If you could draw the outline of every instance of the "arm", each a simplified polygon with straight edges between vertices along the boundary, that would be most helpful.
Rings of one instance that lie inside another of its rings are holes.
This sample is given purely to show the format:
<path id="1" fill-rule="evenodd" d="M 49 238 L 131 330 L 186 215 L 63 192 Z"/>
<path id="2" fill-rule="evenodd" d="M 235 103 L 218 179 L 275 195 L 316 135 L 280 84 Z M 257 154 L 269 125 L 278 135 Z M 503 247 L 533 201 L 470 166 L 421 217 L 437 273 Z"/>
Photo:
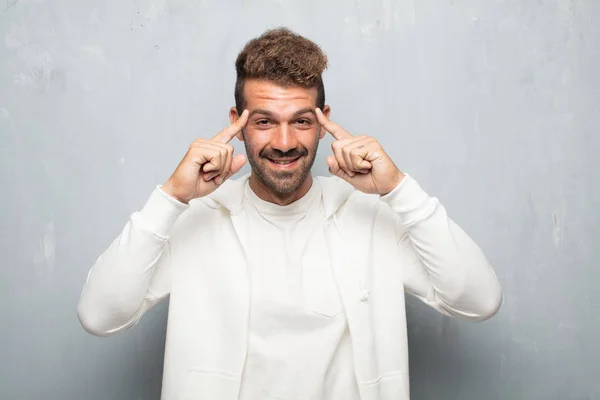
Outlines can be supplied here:
<path id="1" fill-rule="evenodd" d="M 320 124 L 336 139 L 331 145 L 334 154 L 326 159 L 331 173 L 348 182 L 363 193 L 378 194 L 386 202 L 399 218 L 399 231 L 405 232 L 399 244 L 401 256 L 406 257 L 405 289 L 444 314 L 471 320 L 484 320 L 497 313 L 502 297 L 500 286 L 492 269 L 479 248 L 447 215 L 445 210 L 437 199 L 429 197 L 411 177 L 401 172 L 376 139 L 368 136 L 354 136 L 338 125 L 330 121 L 322 111 L 316 108 L 316 114 Z"/>
<path id="2" fill-rule="evenodd" d="M 142 210 L 133 214 L 121 234 L 99 258 L 90 271 L 83 289 L 78 307 L 78 316 L 83 327 L 91 333 L 100 336 L 107 336 L 131 327 L 137 323 L 144 313 L 169 294 L 172 274 L 169 238 L 174 223 L 187 208 L 190 200 L 208 195 L 241 169 L 247 160 L 244 155 L 233 155 L 233 147 L 227 143 L 240 132 L 247 122 L 248 112 L 244 111 L 240 117 L 231 115 L 232 124 L 211 139 L 198 139 L 194 141 L 171 177 L 162 187 L 155 190 Z"/>
<path id="3" fill-rule="evenodd" d="M 437 199 L 429 196 L 412 177 L 406 175 L 399 185 L 391 192 L 381 198 L 399 217 L 399 231 L 404 233 L 399 242 L 399 250 L 404 257 L 408 257 L 405 274 L 405 287 L 407 291 L 443 314 L 468 320 L 481 321 L 492 317 L 499 309 L 502 299 L 501 287 L 493 270 L 479 247 L 465 232 L 448 217 L 444 208 Z"/>
<path id="4" fill-rule="evenodd" d="M 129 328 L 135 325 L 144 313 L 168 295 L 170 290 L 170 261 L 169 236 L 172 225 L 188 205 L 179 202 L 163 192 L 160 188 L 156 188 L 146 204 L 140 211 L 133 214 L 122 232 L 111 245 L 98 259 L 89 272 L 81 296 L 77 311 L 80 322 L 87 331 L 98 336 L 107 336 Z"/>

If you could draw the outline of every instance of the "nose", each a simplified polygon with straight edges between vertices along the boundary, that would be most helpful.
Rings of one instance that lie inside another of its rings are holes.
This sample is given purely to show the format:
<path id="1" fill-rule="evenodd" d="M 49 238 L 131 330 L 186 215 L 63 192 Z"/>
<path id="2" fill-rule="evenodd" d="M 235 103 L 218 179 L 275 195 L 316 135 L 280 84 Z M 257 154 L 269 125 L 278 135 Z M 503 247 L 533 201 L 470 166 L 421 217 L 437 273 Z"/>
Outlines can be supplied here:
<path id="1" fill-rule="evenodd" d="M 271 147 L 284 153 L 297 147 L 298 143 L 294 130 L 289 125 L 285 124 L 280 124 L 277 128 L 273 133 L 271 140 Z"/>

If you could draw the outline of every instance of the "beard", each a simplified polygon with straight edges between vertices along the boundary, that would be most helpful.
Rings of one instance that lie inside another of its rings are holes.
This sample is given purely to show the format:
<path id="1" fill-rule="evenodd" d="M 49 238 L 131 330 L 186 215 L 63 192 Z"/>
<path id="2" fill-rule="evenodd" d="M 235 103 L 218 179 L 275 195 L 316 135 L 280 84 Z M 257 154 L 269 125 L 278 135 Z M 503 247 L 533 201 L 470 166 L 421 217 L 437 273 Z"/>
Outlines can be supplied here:
<path id="1" fill-rule="evenodd" d="M 248 160 L 253 172 L 261 183 L 270 191 L 275 194 L 289 194 L 298 190 L 306 180 L 309 175 L 315 160 L 319 141 L 317 138 L 312 148 L 298 147 L 285 152 L 273 149 L 264 149 L 257 152 L 247 140 L 244 141 Z M 270 159 L 293 159 L 298 158 L 298 166 L 292 171 L 277 171 L 272 168 Z"/>

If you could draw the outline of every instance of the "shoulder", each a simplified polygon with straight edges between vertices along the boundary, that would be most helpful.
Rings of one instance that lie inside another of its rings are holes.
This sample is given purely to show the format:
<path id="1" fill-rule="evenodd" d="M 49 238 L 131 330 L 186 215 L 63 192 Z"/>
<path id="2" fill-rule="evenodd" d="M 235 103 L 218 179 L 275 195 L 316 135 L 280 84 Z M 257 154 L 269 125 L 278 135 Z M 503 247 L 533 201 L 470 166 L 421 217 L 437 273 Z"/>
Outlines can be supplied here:
<path id="1" fill-rule="evenodd" d="M 195 199 L 191 201 L 190 200 L 188 209 L 183 213 L 182 213 L 173 226 L 171 236 L 173 240 L 178 240 L 189 235 L 195 234 L 200 230 L 205 230 L 216 223 L 220 223 L 219 219 L 222 218 L 220 210 L 216 205 L 207 202 L 200 199 Z"/>
<path id="2" fill-rule="evenodd" d="M 315 178 L 319 181 L 323 195 L 323 201 L 326 209 L 329 209 L 330 213 L 336 213 L 338 216 L 352 214 L 371 215 L 377 212 L 381 202 L 379 195 L 366 194 L 356 189 L 351 185 L 338 177 L 332 176 L 326 177 L 320 176 Z"/>

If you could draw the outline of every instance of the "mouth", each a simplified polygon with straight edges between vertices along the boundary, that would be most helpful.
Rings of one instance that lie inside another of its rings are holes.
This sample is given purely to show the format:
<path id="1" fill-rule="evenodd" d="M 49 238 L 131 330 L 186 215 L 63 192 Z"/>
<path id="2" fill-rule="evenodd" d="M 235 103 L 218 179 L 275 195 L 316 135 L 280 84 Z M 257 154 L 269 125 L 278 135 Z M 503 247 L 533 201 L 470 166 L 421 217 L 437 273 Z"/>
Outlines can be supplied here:
<path id="1" fill-rule="evenodd" d="M 275 159 L 267 158 L 271 165 L 279 169 L 287 169 L 295 167 L 298 163 L 300 157 L 295 157 L 297 158 L 289 159 Z"/>

